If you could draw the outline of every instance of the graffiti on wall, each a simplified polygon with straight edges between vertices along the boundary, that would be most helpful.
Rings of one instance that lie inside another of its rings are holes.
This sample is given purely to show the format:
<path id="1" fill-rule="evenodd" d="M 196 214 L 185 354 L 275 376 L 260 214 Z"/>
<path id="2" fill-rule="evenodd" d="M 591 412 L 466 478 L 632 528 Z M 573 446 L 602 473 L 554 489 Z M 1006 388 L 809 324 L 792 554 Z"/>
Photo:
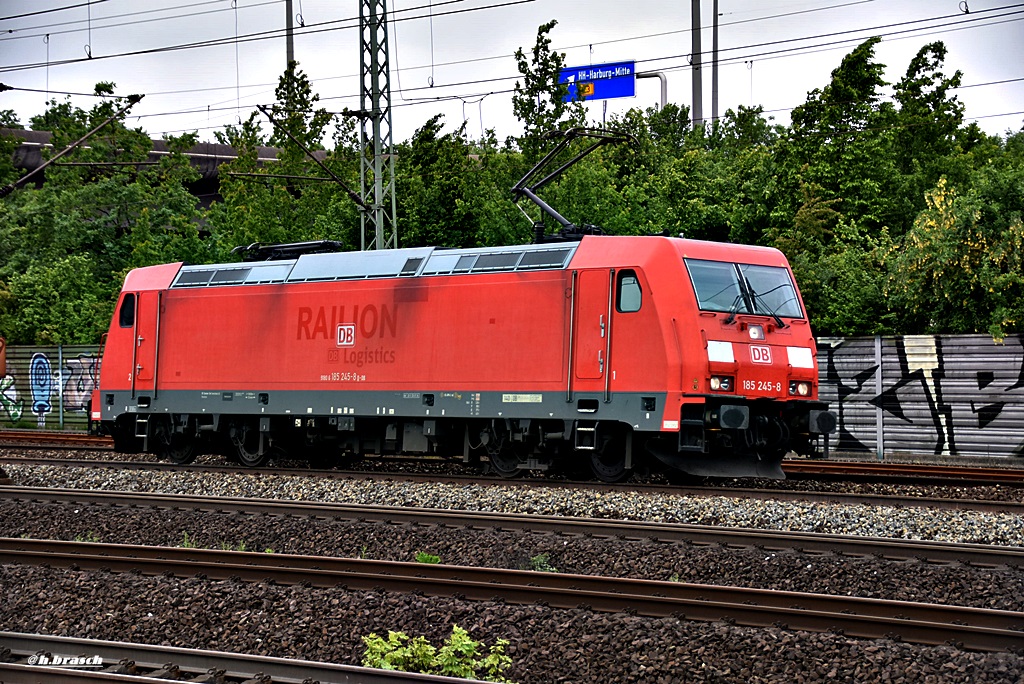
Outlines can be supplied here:
<path id="1" fill-rule="evenodd" d="M 84 422 L 89 400 L 98 383 L 99 359 L 95 352 L 64 355 L 55 348 L 38 349 L 20 363 L 16 354 L 8 354 L 6 373 L 0 380 L 0 423 L 16 424 L 24 418 L 35 417 L 35 425 L 40 428 L 46 428 L 48 419 L 52 426 L 54 413 L 59 413 L 63 419 L 75 422 Z M 63 365 L 58 367 L 62 359 Z"/>
<path id="2" fill-rule="evenodd" d="M 6 416 L 6 421 L 14 423 L 21 419 L 23 405 L 21 401 L 19 401 L 17 389 L 14 377 L 9 374 L 0 379 L 0 408 L 3 412 L 0 416 Z"/>
<path id="3" fill-rule="evenodd" d="M 912 336 L 889 338 L 837 338 L 818 341 L 822 396 L 830 401 L 839 418 L 838 433 L 832 437 L 831 448 L 837 451 L 901 453 L 929 455 L 1024 456 L 1024 347 L 1018 335 L 996 345 L 988 336 Z"/>

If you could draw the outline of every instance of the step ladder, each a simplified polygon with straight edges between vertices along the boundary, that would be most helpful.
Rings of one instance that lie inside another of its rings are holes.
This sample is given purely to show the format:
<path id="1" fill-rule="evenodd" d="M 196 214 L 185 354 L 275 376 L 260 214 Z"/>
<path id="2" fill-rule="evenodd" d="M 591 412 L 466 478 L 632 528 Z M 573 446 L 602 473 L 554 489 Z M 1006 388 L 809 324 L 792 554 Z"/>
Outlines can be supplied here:
<path id="1" fill-rule="evenodd" d="M 135 438 L 142 438 L 142 452 L 148 452 L 149 424 L 149 416 L 136 416 L 135 425 Z"/>
<path id="2" fill-rule="evenodd" d="M 574 448 L 577 450 L 595 450 L 597 447 L 597 421 L 577 421 L 575 432 L 575 439 Z"/>

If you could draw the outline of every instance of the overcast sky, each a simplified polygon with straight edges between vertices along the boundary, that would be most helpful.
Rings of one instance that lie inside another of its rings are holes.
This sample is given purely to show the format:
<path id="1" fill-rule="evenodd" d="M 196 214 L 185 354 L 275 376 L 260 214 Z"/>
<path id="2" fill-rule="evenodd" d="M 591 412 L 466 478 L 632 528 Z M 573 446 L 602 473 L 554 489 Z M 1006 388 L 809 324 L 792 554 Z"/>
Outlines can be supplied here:
<path id="1" fill-rule="evenodd" d="M 21 89 L 0 93 L 0 109 L 14 109 L 23 123 L 43 110 L 47 92 L 89 93 L 98 81 L 115 81 L 117 94 L 145 93 L 127 121 L 156 137 L 198 129 L 201 139 L 213 139 L 213 131 L 247 117 L 255 105 L 273 102 L 273 90 L 285 64 L 285 0 L 0 0 L 0 82 Z M 465 119 L 470 137 L 478 137 L 483 128 L 494 128 L 500 140 L 521 131 L 512 113 L 510 93 L 518 76 L 512 53 L 534 46 L 538 25 L 556 19 L 551 42 L 571 66 L 635 60 L 637 71 L 661 71 L 668 77 L 668 101 L 691 105 L 691 1 L 677 0 L 389 0 L 394 138 L 406 141 L 432 114 L 443 113 L 449 131 Z M 961 0 L 719 0 L 720 85 L 719 114 L 739 105 L 761 105 L 778 123 L 788 123 L 790 109 L 804 102 L 808 91 L 824 87 L 843 56 L 868 36 L 883 36 L 875 57 L 887 66 L 886 81 L 897 82 L 915 53 L 927 43 L 941 39 L 949 49 L 944 72 L 964 72 L 958 97 L 966 106 L 966 116 L 994 135 L 1021 130 L 1024 119 L 1024 3 Z M 359 109 L 359 62 L 358 1 L 292 0 L 296 18 L 295 55 L 327 110 Z M 635 97 L 587 103 L 592 122 L 626 109 L 656 105 L 661 94 L 657 78 L 638 80 Z M 701 0 L 704 116 L 711 117 L 712 0 Z M 90 108 L 96 99 L 75 94 L 73 104 Z M 203 41 L 224 41 L 209 47 L 167 50 Z"/>

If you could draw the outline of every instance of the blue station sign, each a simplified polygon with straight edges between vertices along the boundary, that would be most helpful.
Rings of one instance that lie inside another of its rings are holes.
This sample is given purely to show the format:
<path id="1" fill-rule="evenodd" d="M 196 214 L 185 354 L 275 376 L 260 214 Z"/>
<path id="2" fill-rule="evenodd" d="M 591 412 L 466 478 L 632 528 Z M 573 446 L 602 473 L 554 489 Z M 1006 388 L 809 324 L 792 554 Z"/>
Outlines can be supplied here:
<path id="1" fill-rule="evenodd" d="M 559 84 L 568 84 L 570 90 L 563 100 L 567 102 L 575 101 L 579 93 L 579 99 L 587 100 L 606 99 L 635 96 L 635 61 L 565 68 L 559 72 Z"/>

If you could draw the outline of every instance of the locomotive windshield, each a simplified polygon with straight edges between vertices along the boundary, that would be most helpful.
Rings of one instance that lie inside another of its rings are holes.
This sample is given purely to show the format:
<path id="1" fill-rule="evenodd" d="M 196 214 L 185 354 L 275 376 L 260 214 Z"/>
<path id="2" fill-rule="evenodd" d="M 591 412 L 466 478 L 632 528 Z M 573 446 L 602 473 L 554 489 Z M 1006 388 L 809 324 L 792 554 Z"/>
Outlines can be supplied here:
<path id="1" fill-rule="evenodd" d="M 803 314 L 789 270 L 779 267 L 688 259 L 684 260 L 701 310 L 734 314 L 741 313 L 802 318 Z"/>

